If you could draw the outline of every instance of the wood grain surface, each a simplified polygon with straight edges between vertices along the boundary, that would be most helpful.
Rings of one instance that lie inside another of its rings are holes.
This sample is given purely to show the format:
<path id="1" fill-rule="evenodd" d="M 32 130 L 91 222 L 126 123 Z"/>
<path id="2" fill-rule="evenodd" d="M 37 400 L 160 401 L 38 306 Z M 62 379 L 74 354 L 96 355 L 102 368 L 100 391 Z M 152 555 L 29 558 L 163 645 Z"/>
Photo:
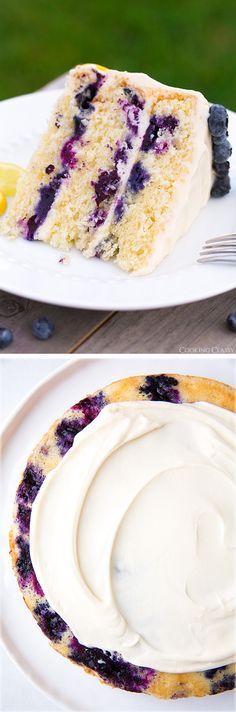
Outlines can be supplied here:
<path id="1" fill-rule="evenodd" d="M 111 353 L 122 353 L 126 351 L 130 353 L 203 353 L 230 354 L 235 353 L 236 338 L 235 334 L 229 331 L 226 322 L 227 315 L 235 306 L 235 294 L 229 292 L 228 294 L 201 301 L 197 303 L 146 312 L 127 313 L 117 313 L 102 326 L 100 330 L 90 337 L 76 349 L 76 353 L 94 353 L 98 352 Z"/>
<path id="2" fill-rule="evenodd" d="M 235 353 L 236 338 L 234 333 L 230 332 L 226 324 L 227 315 L 236 308 L 235 292 L 232 292 L 193 304 L 144 312 L 103 312 L 64 308 L 45 304 L 0 292 L 0 325 L 11 328 L 14 336 L 12 344 L 3 353 L 143 353 Z M 31 329 L 33 319 L 45 316 L 52 319 L 55 325 L 55 334 L 46 341 L 40 341 L 33 337 Z"/>
<path id="3" fill-rule="evenodd" d="M 0 326 L 12 328 L 13 333 L 13 342 L 3 353 L 132 353 L 235 353 L 236 336 L 227 328 L 226 321 L 228 313 L 236 310 L 236 290 L 218 296 L 191 304 L 164 309 L 134 312 L 106 312 L 58 307 L 15 296 L 5 292 L 0 291 Z M 34 338 L 31 331 L 32 319 L 46 316 L 55 322 L 55 334 L 47 341 L 40 341 Z M 47 85 L 43 90 L 63 87 L 65 79 L 65 74 Z"/>

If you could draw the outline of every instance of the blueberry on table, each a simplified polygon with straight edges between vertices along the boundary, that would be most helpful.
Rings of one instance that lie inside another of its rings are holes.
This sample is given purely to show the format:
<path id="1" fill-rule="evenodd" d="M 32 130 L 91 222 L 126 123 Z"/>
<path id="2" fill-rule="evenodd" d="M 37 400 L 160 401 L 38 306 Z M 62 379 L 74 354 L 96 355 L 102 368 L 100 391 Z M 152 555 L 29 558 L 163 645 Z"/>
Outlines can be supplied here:
<path id="1" fill-rule="evenodd" d="M 53 322 L 44 316 L 43 318 L 39 318 L 34 320 L 32 323 L 32 333 L 34 337 L 40 340 L 46 340 L 51 337 L 55 330 L 55 327 Z"/>
<path id="2" fill-rule="evenodd" d="M 230 313 L 227 318 L 227 323 L 228 327 L 231 331 L 236 332 L 236 312 L 232 312 L 234 313 Z"/>
<path id="3" fill-rule="evenodd" d="M 7 328 L 1 327 L 0 328 L 0 349 L 7 348 L 5 347 L 9 346 L 13 339 L 13 334 L 11 330 Z"/>

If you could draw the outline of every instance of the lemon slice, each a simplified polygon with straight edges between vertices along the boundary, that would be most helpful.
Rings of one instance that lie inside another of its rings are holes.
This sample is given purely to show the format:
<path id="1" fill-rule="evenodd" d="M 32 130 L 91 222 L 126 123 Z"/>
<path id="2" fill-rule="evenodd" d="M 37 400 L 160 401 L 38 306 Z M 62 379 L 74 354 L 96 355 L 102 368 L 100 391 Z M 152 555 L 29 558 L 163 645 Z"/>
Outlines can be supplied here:
<path id="1" fill-rule="evenodd" d="M 5 195 L 0 190 L 0 216 L 4 213 L 7 207 L 7 201 Z"/>
<path id="2" fill-rule="evenodd" d="M 0 189 L 5 195 L 10 196 L 15 195 L 17 182 L 20 175 L 24 172 L 22 168 L 16 165 L 8 163 L 0 162 Z"/>
<path id="3" fill-rule="evenodd" d="M 91 66 L 91 64 L 97 68 L 98 70 L 103 71 L 109 71 L 109 69 L 108 68 L 103 66 L 104 65 L 100 65 L 96 63 L 86 63 L 82 65 L 85 66 Z"/>
<path id="4" fill-rule="evenodd" d="M 98 64 L 95 64 L 96 68 L 99 70 L 104 71 L 108 71 L 108 68 Z"/>

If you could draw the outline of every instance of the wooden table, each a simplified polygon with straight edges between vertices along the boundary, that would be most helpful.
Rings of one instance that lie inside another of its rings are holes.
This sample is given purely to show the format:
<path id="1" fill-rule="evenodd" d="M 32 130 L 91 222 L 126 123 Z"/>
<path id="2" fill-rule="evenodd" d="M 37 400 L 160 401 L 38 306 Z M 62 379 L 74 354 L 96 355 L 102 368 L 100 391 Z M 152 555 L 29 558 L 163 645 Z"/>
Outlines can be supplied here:
<path id="1" fill-rule="evenodd" d="M 229 312 L 236 310 L 235 290 L 219 296 L 195 303 L 172 308 L 133 312 L 106 312 L 67 308 L 49 305 L 24 298 L 17 297 L 5 292 L 0 291 L 0 325 L 13 329 L 14 338 L 12 344 L 2 353 L 175 353 L 207 353 L 226 354 L 235 353 L 235 334 L 229 331 L 226 325 L 226 319 Z M 43 315 L 51 318 L 55 324 L 55 332 L 52 338 L 45 342 L 37 340 L 32 336 L 31 329 L 32 320 Z M 42 90 L 62 87 L 64 83 L 64 75 L 46 86 Z"/>

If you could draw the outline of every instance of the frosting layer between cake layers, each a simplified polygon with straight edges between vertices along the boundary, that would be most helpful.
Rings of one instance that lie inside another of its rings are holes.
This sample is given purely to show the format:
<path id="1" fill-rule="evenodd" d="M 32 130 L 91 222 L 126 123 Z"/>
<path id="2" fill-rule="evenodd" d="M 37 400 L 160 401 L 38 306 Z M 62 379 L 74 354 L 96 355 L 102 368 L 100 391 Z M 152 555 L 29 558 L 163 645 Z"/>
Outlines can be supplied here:
<path id="1" fill-rule="evenodd" d="M 161 402 L 130 402 L 106 405 L 96 419 L 75 437 L 74 445 L 55 469 L 48 474 L 33 504 L 30 529 L 30 554 L 36 575 L 50 605 L 68 624 L 76 637 L 85 645 L 118 652 L 129 662 L 167 672 L 186 672 L 210 669 L 235 661 L 236 524 L 235 517 L 235 415 L 212 404 L 196 403 L 192 405 Z"/>

